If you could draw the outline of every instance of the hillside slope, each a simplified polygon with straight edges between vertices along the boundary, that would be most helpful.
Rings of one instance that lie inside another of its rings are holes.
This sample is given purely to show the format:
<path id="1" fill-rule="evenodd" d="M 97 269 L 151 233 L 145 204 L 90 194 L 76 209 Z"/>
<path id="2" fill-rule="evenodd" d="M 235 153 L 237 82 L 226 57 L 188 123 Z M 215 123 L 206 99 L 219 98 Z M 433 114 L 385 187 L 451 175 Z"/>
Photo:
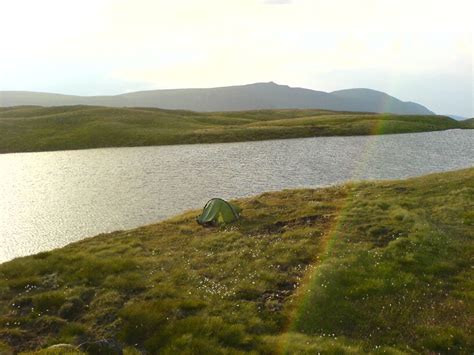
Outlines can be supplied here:
<path id="1" fill-rule="evenodd" d="M 352 101 L 352 106 L 354 107 L 354 111 L 363 111 L 370 106 L 374 112 L 391 112 L 399 114 L 417 114 L 424 115 L 428 114 L 425 107 L 413 102 L 404 102 L 383 92 L 369 89 L 359 88 L 351 89 L 335 91 L 331 92 L 332 95 Z"/>
<path id="2" fill-rule="evenodd" d="M 357 113 L 317 110 L 258 110 L 254 111 L 202 113 L 179 110 L 165 110 L 149 108 L 116 108 L 85 106 L 43 107 L 29 107 L 0 108 L 0 153 L 78 149 L 110 147 L 229 142 L 324 136 L 368 135 L 376 134 L 401 133 L 431 131 L 466 127 L 457 121 L 443 116 L 400 115 Z"/>
<path id="3" fill-rule="evenodd" d="M 100 235 L 56 250 L 14 260 L 0 265 L 0 353 L 44 348 L 56 343 L 81 344 L 80 349 L 94 353 L 99 345 L 113 352 L 125 348 L 126 354 L 153 353 L 167 354 L 186 353 L 220 354 L 339 353 L 472 353 L 474 349 L 473 318 L 474 270 L 471 263 L 474 250 L 474 168 L 400 181 L 365 182 L 313 190 L 292 190 L 268 193 L 234 202 L 243 208 L 243 219 L 228 227 L 202 228 L 194 220 L 199 211 L 192 211 L 164 222 L 132 230 Z"/>
<path id="4" fill-rule="evenodd" d="M 463 121 L 461 121 L 462 125 L 464 125 L 464 127 L 470 128 L 474 128 L 474 118 L 469 118 L 471 119 L 467 119 Z"/>
<path id="5" fill-rule="evenodd" d="M 43 106 L 90 105 L 113 107 L 151 107 L 167 109 L 179 109 L 208 112 L 213 111 L 231 111 L 265 109 L 303 109 L 314 108 L 330 110 L 348 111 L 430 115 L 435 113 L 418 104 L 401 101 L 382 92 L 366 89 L 354 89 L 330 93 L 302 88 L 295 88 L 270 82 L 245 85 L 212 88 L 188 89 L 155 90 L 135 92 L 112 96 L 80 96 L 17 91 L 0 91 L 0 106 L 36 105 Z"/>

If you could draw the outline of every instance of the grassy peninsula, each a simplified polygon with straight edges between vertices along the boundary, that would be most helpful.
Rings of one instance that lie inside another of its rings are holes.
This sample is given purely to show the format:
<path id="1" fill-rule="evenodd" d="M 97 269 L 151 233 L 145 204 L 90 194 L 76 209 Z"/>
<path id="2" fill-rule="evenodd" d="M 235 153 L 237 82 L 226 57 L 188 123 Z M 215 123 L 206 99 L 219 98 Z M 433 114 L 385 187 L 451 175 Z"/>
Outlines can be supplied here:
<path id="1" fill-rule="evenodd" d="M 97 345 L 123 349 L 125 353 L 195 354 L 368 353 L 406 354 L 413 353 L 472 353 L 474 347 L 473 320 L 474 290 L 472 260 L 474 253 L 474 168 L 399 181 L 361 182 L 319 189 L 287 190 L 235 201 L 243 210 L 243 220 L 225 227 L 201 228 L 194 220 L 199 211 L 191 211 L 161 223 L 132 230 L 104 234 L 55 250 L 17 259 L 0 265 L 0 353 L 37 351 L 57 343 L 82 345 L 76 352 L 93 350 Z"/>
<path id="2" fill-rule="evenodd" d="M 233 112 L 218 112 L 206 113 L 177 110 L 165 110 L 153 108 L 115 108 L 90 106 L 38 107 L 32 105 L 7 108 L 0 108 L 0 153 L 25 152 L 114 147 L 248 141 L 304 137 L 362 135 L 417 132 L 443 130 L 457 128 L 470 128 L 464 124 L 445 116 L 417 116 L 385 114 L 357 113 L 319 110 L 264 110 Z"/>

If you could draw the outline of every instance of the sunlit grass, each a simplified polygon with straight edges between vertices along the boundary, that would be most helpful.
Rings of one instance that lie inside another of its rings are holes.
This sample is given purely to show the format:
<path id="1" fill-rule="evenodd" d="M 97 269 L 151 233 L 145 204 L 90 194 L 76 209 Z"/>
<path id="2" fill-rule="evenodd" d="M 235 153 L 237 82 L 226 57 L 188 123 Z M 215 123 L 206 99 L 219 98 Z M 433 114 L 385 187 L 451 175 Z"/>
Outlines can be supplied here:
<path id="1" fill-rule="evenodd" d="M 141 351 L 166 354 L 187 353 L 340 353 L 384 353 L 395 354 L 416 352 L 467 353 L 474 348 L 472 328 L 472 306 L 474 290 L 472 265 L 473 243 L 472 215 L 474 196 L 474 169 L 401 181 L 353 184 L 314 190 L 293 190 L 268 193 L 235 202 L 243 208 L 243 219 L 235 224 L 219 228 L 202 228 L 194 221 L 198 211 L 192 211 L 164 222 L 132 230 L 100 235 L 53 251 L 22 258 L 0 265 L 0 349 L 33 350 L 60 343 L 77 345 L 89 341 L 112 338 L 131 354 Z"/>
<path id="2" fill-rule="evenodd" d="M 41 151 L 113 147 L 228 142 L 323 136 L 343 136 L 417 132 L 441 130 L 456 128 L 468 128 L 466 125 L 444 116 L 409 116 L 386 114 L 353 113 L 319 110 L 264 110 L 233 112 L 202 113 L 178 110 L 166 110 L 146 108 L 112 108 L 88 106 L 67 106 L 63 107 L 21 107 L 0 109 L 0 153 L 32 151 Z"/>

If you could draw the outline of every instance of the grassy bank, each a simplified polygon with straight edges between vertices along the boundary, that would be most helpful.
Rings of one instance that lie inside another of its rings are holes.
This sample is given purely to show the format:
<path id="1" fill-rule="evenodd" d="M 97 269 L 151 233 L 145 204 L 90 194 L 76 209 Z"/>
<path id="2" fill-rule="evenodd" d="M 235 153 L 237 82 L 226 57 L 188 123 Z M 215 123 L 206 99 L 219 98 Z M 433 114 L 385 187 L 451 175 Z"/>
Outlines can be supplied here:
<path id="1" fill-rule="evenodd" d="M 419 352 L 470 353 L 474 350 L 473 321 L 474 270 L 472 264 L 474 229 L 474 168 L 400 181 L 365 182 L 314 190 L 292 190 L 270 193 L 236 201 L 243 209 L 243 219 L 235 224 L 219 228 L 201 228 L 194 219 L 198 211 L 192 211 L 161 223 L 132 230 L 100 235 L 53 251 L 22 258 L 0 265 L 0 352 L 38 350 L 58 343 L 83 344 L 81 349 L 92 351 L 93 341 L 106 340 L 109 347 L 122 348 L 128 355 L 143 352 L 168 354 L 185 353 L 241 354 L 255 352 L 267 354 L 328 352 L 333 353 L 384 352 L 394 354 Z"/>
<path id="2" fill-rule="evenodd" d="M 255 111 L 202 113 L 187 111 L 154 109 L 150 108 L 113 108 L 86 106 L 67 106 L 63 107 L 24 107 L 0 108 L 0 153 L 80 149 L 106 147 L 141 146 L 179 144 L 230 142 L 304 137 L 360 135 L 417 132 L 441 130 L 456 128 L 467 128 L 463 124 L 444 116 L 410 116 L 355 113 L 315 110 L 263 110 Z"/>

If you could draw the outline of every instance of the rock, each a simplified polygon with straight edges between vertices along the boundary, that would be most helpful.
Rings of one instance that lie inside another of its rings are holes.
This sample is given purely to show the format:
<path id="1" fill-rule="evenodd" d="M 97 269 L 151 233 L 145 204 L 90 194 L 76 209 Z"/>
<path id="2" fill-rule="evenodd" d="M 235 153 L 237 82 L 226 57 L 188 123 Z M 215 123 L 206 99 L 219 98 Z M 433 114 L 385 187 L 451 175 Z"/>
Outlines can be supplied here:
<path id="1" fill-rule="evenodd" d="M 67 352 L 72 351 L 77 352 L 78 350 L 79 349 L 75 346 L 70 344 L 60 343 L 61 344 L 56 344 L 48 347 L 46 350 L 54 350 L 69 351 Z"/>

